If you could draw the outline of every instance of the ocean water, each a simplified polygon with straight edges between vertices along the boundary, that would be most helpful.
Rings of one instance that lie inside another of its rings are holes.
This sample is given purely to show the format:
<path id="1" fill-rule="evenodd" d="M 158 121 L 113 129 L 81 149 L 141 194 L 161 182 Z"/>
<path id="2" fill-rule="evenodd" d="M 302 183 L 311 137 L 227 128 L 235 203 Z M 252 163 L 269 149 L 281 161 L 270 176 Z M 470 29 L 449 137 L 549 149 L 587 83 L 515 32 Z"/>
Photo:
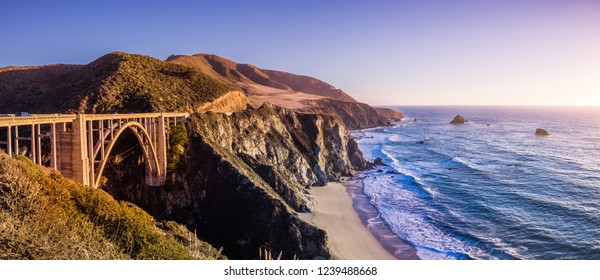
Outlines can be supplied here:
<path id="1" fill-rule="evenodd" d="M 394 126 L 354 131 L 353 134 L 368 161 L 380 157 L 386 165 L 363 173 L 363 191 L 393 232 L 416 248 L 418 256 L 423 259 L 600 259 L 600 108 L 545 107 L 396 107 L 407 117 Z M 470 122 L 461 126 L 448 124 L 457 113 L 466 117 Z M 548 130 L 551 136 L 536 137 L 533 132 L 539 127 Z"/>

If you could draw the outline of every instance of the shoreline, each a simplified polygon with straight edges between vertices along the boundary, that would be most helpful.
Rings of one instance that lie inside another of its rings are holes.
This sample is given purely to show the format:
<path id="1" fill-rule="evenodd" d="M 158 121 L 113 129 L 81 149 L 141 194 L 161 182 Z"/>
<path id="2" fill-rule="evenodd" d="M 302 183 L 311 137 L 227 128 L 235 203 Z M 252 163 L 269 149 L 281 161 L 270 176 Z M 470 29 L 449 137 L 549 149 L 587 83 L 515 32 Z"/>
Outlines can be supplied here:
<path id="1" fill-rule="evenodd" d="M 362 223 L 357 213 L 352 206 L 353 202 L 351 197 L 346 191 L 346 187 L 338 182 L 331 182 L 324 186 L 319 186 L 311 187 L 309 194 L 314 203 L 314 208 L 312 212 L 308 213 L 298 213 L 301 219 L 318 227 L 326 231 L 328 237 L 327 246 L 329 249 L 333 260 L 395 260 L 397 259 L 382 246 Z"/>
<path id="2" fill-rule="evenodd" d="M 363 226 L 368 229 L 371 234 L 383 247 L 386 250 L 395 257 L 400 260 L 421 260 L 416 254 L 416 249 L 396 235 L 380 216 L 380 215 L 376 208 L 369 202 L 367 197 L 362 190 L 364 182 L 364 180 L 353 177 L 341 183 L 346 187 L 346 191 L 353 201 L 353 208 L 359 216 Z"/>
<path id="3" fill-rule="evenodd" d="M 396 236 L 378 216 L 378 212 L 370 204 L 362 192 L 361 182 L 353 179 L 343 182 L 331 182 L 324 186 L 311 187 L 309 194 L 314 203 L 314 210 L 309 213 L 298 213 L 299 217 L 303 220 L 325 230 L 328 236 L 328 247 L 334 260 L 391 260 L 418 259 L 415 249 Z"/>

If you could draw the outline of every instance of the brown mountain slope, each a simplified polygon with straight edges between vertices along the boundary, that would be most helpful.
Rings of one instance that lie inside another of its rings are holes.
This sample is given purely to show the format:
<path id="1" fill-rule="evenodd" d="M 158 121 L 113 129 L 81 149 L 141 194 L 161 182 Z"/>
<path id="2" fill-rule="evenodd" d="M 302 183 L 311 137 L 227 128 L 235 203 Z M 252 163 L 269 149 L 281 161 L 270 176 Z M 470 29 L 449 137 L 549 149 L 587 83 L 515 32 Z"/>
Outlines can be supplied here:
<path id="1" fill-rule="evenodd" d="M 37 67 L 0 67 L 0 113 L 10 113 L 18 111 L 26 111 L 34 113 L 80 112 L 97 113 L 171 111 L 195 111 L 206 103 L 214 100 L 228 92 L 236 90 L 235 86 L 213 78 L 196 68 L 173 64 L 146 56 L 116 52 L 105 55 L 86 65 L 53 65 Z"/>
<path id="2" fill-rule="evenodd" d="M 228 82 L 243 89 L 248 96 L 251 106 L 258 107 L 266 102 L 301 112 L 314 112 L 338 115 L 349 129 L 355 129 L 388 125 L 388 116 L 398 117 L 390 112 L 386 112 L 385 116 L 367 104 L 360 103 L 343 91 L 315 78 L 279 71 L 262 69 L 249 64 L 240 64 L 225 58 L 216 55 L 203 54 L 189 55 L 172 55 L 166 60 L 172 63 L 194 67 L 204 73 L 216 79 Z"/>
<path id="3" fill-rule="evenodd" d="M 287 72 L 262 69 L 250 64 L 240 64 L 225 58 L 216 55 L 204 54 L 198 54 L 191 56 L 180 55 L 174 56 L 170 56 L 167 61 L 178 64 L 196 67 L 210 75 L 218 74 L 220 76 L 237 83 L 246 90 L 249 95 L 257 94 L 259 95 L 271 92 L 281 92 L 292 93 L 301 92 L 348 102 L 355 102 L 357 101 L 341 90 L 334 87 L 320 80 L 311 77 L 293 74 Z"/>

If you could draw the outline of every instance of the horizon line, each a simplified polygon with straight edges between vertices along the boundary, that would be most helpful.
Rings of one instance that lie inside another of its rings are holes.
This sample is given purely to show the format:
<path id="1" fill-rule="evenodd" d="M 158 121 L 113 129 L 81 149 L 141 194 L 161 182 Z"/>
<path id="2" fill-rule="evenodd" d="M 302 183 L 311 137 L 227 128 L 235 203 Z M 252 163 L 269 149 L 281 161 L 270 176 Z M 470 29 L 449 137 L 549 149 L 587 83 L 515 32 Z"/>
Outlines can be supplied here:
<path id="1" fill-rule="evenodd" d="M 371 106 L 378 107 L 402 106 L 407 107 L 426 107 L 424 106 L 431 107 L 569 107 L 592 108 L 600 108 L 600 105 L 586 105 L 574 104 L 562 105 L 550 104 L 552 105 L 544 104 L 446 104 L 448 105 L 440 104 L 398 104 L 394 105 L 384 104 L 370 104 Z"/>

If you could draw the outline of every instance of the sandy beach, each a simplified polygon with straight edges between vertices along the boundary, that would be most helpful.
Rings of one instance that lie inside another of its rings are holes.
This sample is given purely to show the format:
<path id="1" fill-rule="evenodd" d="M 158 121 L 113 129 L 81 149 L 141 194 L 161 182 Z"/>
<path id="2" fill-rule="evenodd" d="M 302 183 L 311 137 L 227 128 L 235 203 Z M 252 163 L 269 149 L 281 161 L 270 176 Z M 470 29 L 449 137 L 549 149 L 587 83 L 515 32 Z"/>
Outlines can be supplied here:
<path id="1" fill-rule="evenodd" d="M 382 246 L 382 245 L 363 224 L 360 217 L 353 207 L 353 201 L 344 185 L 334 182 L 322 187 L 312 187 L 309 194 L 314 198 L 315 204 L 315 210 L 311 213 L 300 213 L 301 218 L 326 230 L 329 237 L 329 247 L 331 251 L 333 259 L 356 260 L 393 260 L 398 259 Z"/>
<path id="2" fill-rule="evenodd" d="M 383 220 L 376 209 L 368 200 L 362 189 L 364 181 L 360 179 L 351 179 L 342 183 L 346 189 L 347 194 L 352 198 L 354 211 L 358 214 L 363 225 L 386 250 L 398 259 L 405 260 L 415 260 L 420 258 L 416 254 L 416 249 L 397 236 Z"/>

